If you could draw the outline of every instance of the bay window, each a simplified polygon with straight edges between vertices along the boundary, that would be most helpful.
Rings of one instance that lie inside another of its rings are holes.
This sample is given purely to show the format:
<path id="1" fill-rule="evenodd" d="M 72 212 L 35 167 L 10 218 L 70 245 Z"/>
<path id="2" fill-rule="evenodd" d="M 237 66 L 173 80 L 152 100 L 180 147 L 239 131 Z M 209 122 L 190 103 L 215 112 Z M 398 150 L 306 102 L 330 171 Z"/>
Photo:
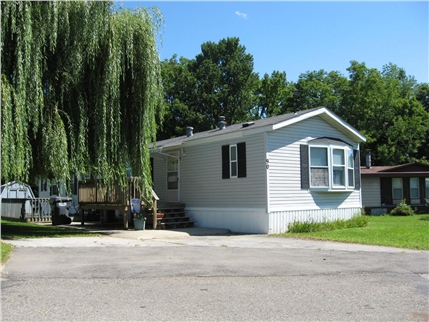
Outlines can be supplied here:
<path id="1" fill-rule="evenodd" d="M 302 145 L 300 150 L 301 158 L 301 185 L 302 189 L 307 189 L 323 191 L 342 191 L 360 189 L 359 155 L 357 150 L 353 150 L 353 148 L 344 142 L 339 140 L 323 138 L 310 141 L 308 145 Z"/>

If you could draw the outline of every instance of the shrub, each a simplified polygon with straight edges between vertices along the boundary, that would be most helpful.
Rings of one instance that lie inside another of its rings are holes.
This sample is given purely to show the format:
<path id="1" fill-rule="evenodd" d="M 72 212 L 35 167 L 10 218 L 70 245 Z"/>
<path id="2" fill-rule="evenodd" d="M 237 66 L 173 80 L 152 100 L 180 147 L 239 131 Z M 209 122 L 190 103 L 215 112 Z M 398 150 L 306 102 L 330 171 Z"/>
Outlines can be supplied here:
<path id="1" fill-rule="evenodd" d="M 349 228 L 355 228 L 364 227 L 368 225 L 369 221 L 369 217 L 361 214 L 358 214 L 352 218 L 347 220 L 338 219 L 334 221 L 317 222 L 313 221 L 305 222 L 294 221 L 288 225 L 288 233 L 302 233 L 324 231 L 328 231 Z"/>
<path id="2" fill-rule="evenodd" d="M 405 203 L 405 200 L 401 200 L 403 201 L 395 207 L 390 213 L 391 216 L 410 216 L 414 215 L 414 211 L 410 206 Z"/>

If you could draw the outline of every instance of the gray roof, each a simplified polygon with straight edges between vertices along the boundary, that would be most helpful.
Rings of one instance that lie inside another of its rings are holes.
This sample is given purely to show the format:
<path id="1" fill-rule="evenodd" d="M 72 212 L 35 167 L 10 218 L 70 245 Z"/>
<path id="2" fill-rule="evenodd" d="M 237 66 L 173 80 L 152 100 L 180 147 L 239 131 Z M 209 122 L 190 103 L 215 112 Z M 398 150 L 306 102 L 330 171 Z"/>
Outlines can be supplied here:
<path id="1" fill-rule="evenodd" d="M 254 123 L 246 127 L 242 125 L 249 122 L 239 123 L 226 126 L 227 127 L 223 129 L 219 129 L 219 128 L 202 132 L 195 133 L 191 136 L 187 137 L 186 135 L 174 138 L 164 140 L 156 142 L 156 147 L 160 148 L 164 148 L 178 146 L 186 142 L 197 140 L 205 138 L 228 134 L 230 133 L 242 131 L 245 132 L 257 128 L 274 125 L 317 110 L 320 109 L 327 109 L 324 107 L 319 107 L 311 109 L 304 110 L 293 113 L 290 113 L 253 121 L 248 123 Z"/>

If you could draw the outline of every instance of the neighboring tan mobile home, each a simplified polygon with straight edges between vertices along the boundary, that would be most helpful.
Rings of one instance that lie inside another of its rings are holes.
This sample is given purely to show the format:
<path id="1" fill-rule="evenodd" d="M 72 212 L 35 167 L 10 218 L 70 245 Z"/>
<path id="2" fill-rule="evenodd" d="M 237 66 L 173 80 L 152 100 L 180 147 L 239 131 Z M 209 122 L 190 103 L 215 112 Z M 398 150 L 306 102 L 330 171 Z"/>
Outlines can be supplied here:
<path id="1" fill-rule="evenodd" d="M 428 204 L 429 202 L 429 165 L 418 163 L 413 163 L 391 166 L 372 166 L 368 161 L 367 165 L 361 168 L 362 178 L 362 187 L 363 205 L 367 213 L 377 215 L 387 213 L 403 201 L 414 209 L 425 210 L 429 210 Z"/>

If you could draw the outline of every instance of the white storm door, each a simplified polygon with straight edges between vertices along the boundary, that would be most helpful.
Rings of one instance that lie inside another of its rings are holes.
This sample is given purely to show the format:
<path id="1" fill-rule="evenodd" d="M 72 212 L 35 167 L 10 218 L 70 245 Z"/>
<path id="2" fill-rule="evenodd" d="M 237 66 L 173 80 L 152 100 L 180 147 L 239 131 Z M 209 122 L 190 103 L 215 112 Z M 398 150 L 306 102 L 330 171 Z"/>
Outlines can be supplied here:
<path id="1" fill-rule="evenodd" d="M 176 157 L 167 156 L 167 201 L 170 202 L 178 202 L 179 200 L 179 159 Z"/>

